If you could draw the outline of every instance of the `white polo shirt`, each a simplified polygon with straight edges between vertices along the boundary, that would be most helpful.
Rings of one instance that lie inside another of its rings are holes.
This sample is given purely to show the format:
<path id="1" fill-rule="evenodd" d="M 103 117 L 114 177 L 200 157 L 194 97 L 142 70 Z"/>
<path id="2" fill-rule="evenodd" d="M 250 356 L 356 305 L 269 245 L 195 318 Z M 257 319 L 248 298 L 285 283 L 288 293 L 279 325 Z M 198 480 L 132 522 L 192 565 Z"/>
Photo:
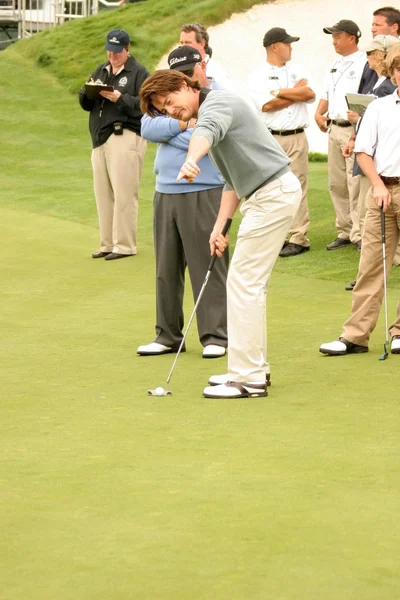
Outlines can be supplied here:
<path id="1" fill-rule="evenodd" d="M 324 90 L 322 94 L 322 98 L 328 101 L 328 115 L 330 119 L 341 120 L 347 120 L 347 114 L 348 108 L 345 97 L 345 93 L 357 93 L 363 71 L 366 61 L 366 53 L 358 51 L 348 56 L 341 56 L 330 64 L 329 70 L 325 79 Z"/>
<path id="2" fill-rule="evenodd" d="M 261 119 L 269 129 L 280 131 L 307 127 L 309 123 L 309 118 L 306 104 L 315 101 L 301 102 L 296 102 L 286 108 L 274 111 L 262 112 L 263 105 L 276 98 L 269 92 L 283 88 L 293 88 L 297 81 L 304 78 L 308 80 L 308 76 L 301 66 L 288 62 L 282 67 L 278 67 L 266 62 L 252 71 L 248 78 L 249 94 L 254 104 Z"/>
<path id="3" fill-rule="evenodd" d="M 361 122 L 357 135 L 355 146 L 355 153 L 363 152 L 372 157 L 378 174 L 388 177 L 400 177 L 400 99 L 397 88 L 393 94 L 378 99 L 372 102 L 368 107 Z"/>

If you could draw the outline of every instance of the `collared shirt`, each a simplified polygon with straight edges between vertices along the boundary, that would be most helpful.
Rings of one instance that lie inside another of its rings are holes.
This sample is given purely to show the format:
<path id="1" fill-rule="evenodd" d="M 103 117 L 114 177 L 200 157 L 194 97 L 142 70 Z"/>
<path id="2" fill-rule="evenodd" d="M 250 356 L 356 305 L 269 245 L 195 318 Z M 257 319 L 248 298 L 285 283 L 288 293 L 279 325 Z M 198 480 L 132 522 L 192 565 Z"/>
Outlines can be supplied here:
<path id="1" fill-rule="evenodd" d="M 276 98 L 270 92 L 283 88 L 293 88 L 297 81 L 304 78 L 309 79 L 301 66 L 289 62 L 282 67 L 277 67 L 266 62 L 264 64 L 253 70 L 250 74 L 248 79 L 249 93 L 260 117 L 268 128 L 274 130 L 291 130 L 308 126 L 309 120 L 306 104 L 315 101 L 293 103 L 289 107 L 274 111 L 262 112 L 263 105 Z"/>
<path id="2" fill-rule="evenodd" d="M 378 174 L 388 177 L 400 177 L 400 99 L 397 88 L 393 94 L 377 99 L 368 106 L 361 123 L 358 131 L 355 146 L 355 153 L 363 152 L 372 157 Z"/>
<path id="3" fill-rule="evenodd" d="M 348 108 L 345 97 L 345 93 L 357 93 L 358 91 L 366 60 L 366 53 L 358 51 L 348 56 L 342 56 L 331 63 L 329 70 L 325 79 L 324 90 L 322 94 L 323 99 L 328 100 L 328 115 L 330 119 L 341 120 L 347 120 L 347 114 Z"/>
<path id="4" fill-rule="evenodd" d="M 211 58 L 206 58 L 206 73 L 207 77 L 218 82 L 219 88 L 214 89 L 223 89 L 233 91 L 233 85 L 225 69 L 221 65 L 217 63 Z"/>

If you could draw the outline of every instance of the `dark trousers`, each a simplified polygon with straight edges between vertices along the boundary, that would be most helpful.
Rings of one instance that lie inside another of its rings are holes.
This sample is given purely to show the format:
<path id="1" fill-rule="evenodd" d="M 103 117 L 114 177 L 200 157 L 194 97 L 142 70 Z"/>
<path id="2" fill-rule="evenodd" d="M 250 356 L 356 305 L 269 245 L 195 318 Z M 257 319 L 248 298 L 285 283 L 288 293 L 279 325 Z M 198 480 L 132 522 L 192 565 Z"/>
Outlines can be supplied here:
<path id="1" fill-rule="evenodd" d="M 183 303 L 186 265 L 188 269 L 192 287 L 194 301 L 196 301 L 208 269 L 210 258 L 209 238 L 219 210 L 222 188 L 216 188 L 203 191 L 178 194 L 164 194 L 156 192 L 154 198 L 154 242 L 156 261 L 156 341 L 168 346 L 177 347 L 183 336 L 182 331 L 184 326 Z M 201 301 L 197 310 L 197 326 L 201 345 L 216 344 L 227 348 L 227 325 L 226 282 L 229 258 L 227 249 L 221 258 L 217 259 Z"/>

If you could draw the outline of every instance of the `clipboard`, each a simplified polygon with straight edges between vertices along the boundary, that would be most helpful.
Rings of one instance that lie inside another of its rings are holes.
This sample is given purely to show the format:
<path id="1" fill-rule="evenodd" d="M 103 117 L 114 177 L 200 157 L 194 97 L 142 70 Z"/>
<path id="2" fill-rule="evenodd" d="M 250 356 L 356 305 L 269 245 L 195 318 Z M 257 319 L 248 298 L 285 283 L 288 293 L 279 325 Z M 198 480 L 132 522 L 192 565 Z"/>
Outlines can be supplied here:
<path id="1" fill-rule="evenodd" d="M 114 87 L 106 84 L 98 83 L 87 82 L 85 85 L 85 93 L 88 98 L 93 99 L 97 99 L 101 97 L 100 94 L 101 91 L 110 91 L 110 92 L 114 91 Z"/>
<path id="2" fill-rule="evenodd" d="M 350 93 L 346 93 L 345 96 L 348 109 L 357 113 L 362 117 L 364 114 L 369 104 L 378 97 L 373 94 L 366 94 Z"/>

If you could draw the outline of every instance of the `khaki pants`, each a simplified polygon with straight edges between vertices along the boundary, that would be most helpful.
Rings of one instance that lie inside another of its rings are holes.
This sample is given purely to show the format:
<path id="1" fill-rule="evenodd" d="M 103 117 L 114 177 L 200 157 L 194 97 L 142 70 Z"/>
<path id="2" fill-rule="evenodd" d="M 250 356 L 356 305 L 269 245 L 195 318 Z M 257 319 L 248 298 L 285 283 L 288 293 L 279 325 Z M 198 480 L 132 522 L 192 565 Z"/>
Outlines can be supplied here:
<path id="1" fill-rule="evenodd" d="M 131 131 L 124 128 L 123 135 L 111 135 L 103 145 L 93 149 L 91 157 L 94 181 L 94 189 L 96 200 L 100 230 L 100 251 L 131 255 L 137 253 L 136 240 L 138 205 L 138 191 L 146 145 L 146 141 Z"/>
<path id="2" fill-rule="evenodd" d="M 332 124 L 329 135 L 328 152 L 328 171 L 329 189 L 336 215 L 336 224 L 337 234 L 339 238 L 349 240 L 354 244 L 361 239 L 358 215 L 359 182 L 360 176 L 353 177 L 353 173 L 354 157 L 344 158 L 342 154 L 342 150 L 347 143 L 353 130 L 352 127 L 341 127 Z"/>
<path id="3" fill-rule="evenodd" d="M 305 132 L 288 136 L 274 135 L 275 140 L 278 142 L 284 151 L 291 160 L 290 168 L 300 182 L 302 190 L 302 196 L 299 208 L 292 221 L 289 231 L 289 242 L 308 247 L 310 246 L 310 242 L 306 235 L 310 224 L 307 196 L 308 184 L 308 151 L 309 149 L 308 140 Z"/>
<path id="4" fill-rule="evenodd" d="M 365 216 L 366 214 L 366 198 L 369 191 L 371 187 L 369 180 L 365 175 L 360 175 L 360 185 L 358 205 L 359 218 L 359 222 L 361 234 L 363 236 Z M 393 266 L 400 266 L 400 240 L 393 260 Z"/>
<path id="5" fill-rule="evenodd" d="M 352 309 L 350 317 L 343 326 L 342 337 L 351 342 L 359 345 L 368 346 L 369 338 L 376 325 L 384 294 L 381 225 L 380 209 L 376 205 L 370 189 L 366 199 L 367 210 L 357 282 L 352 295 Z M 385 214 L 386 236 L 386 253 L 387 275 L 389 274 L 400 236 L 400 185 L 388 187 L 392 197 L 392 202 Z M 400 335 L 400 300 L 397 307 L 397 319 L 390 327 L 391 335 Z"/>
<path id="6" fill-rule="evenodd" d="M 288 172 L 255 192 L 250 198 L 242 203 L 240 211 L 243 217 L 238 231 L 237 240 L 227 279 L 228 339 L 228 362 L 229 380 L 234 381 L 257 382 L 265 379 L 265 375 L 270 372 L 267 355 L 266 294 L 271 273 L 287 234 L 294 215 L 297 211 L 301 198 L 301 188 L 299 182 L 292 172 Z"/>

